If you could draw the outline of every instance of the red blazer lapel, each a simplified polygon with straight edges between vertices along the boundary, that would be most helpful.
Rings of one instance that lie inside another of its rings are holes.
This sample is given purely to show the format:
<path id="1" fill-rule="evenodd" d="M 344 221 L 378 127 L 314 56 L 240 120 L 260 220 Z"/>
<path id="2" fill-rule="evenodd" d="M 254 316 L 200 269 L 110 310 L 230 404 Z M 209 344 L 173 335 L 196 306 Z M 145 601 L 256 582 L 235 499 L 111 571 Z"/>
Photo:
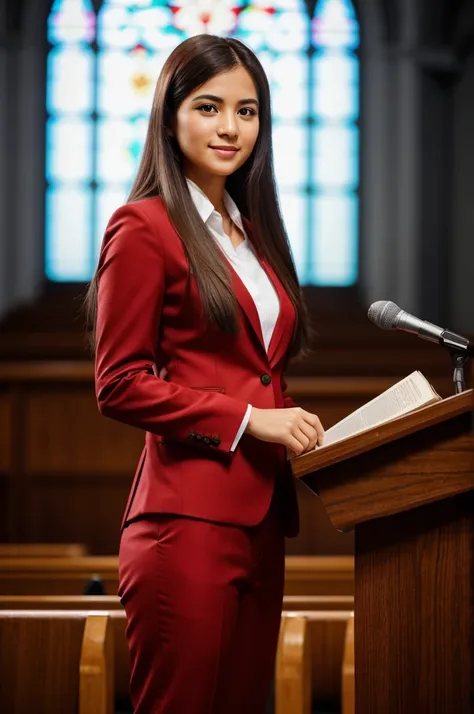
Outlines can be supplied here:
<path id="1" fill-rule="evenodd" d="M 295 321 L 295 313 L 293 305 L 272 267 L 261 253 L 250 223 L 243 215 L 242 220 L 247 234 L 255 249 L 259 261 L 272 283 L 279 297 L 280 307 L 279 313 L 267 351 L 265 347 L 259 316 L 253 299 L 233 267 L 229 261 L 236 298 L 247 316 L 266 354 L 271 366 L 277 363 L 288 348 L 292 338 Z"/>
<path id="2" fill-rule="evenodd" d="M 258 313 L 254 300 L 236 271 L 229 260 L 228 263 L 233 286 L 233 287 L 236 298 L 240 305 L 259 341 L 261 346 L 266 354 L 266 350 L 261 325 Z"/>
<path id="3" fill-rule="evenodd" d="M 277 321 L 274 328 L 268 349 L 268 358 L 271 366 L 276 364 L 289 347 L 292 338 L 294 325 L 294 307 L 276 274 L 270 264 L 262 257 L 260 261 L 267 274 L 272 282 L 278 295 L 280 303 L 280 309 Z"/>

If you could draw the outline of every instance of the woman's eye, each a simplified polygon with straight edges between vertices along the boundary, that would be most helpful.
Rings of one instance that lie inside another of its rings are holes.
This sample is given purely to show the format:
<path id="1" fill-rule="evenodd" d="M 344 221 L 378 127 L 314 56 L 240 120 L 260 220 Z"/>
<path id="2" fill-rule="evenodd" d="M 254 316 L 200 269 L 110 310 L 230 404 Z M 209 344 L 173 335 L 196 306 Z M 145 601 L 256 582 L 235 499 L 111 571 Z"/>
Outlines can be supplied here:
<path id="1" fill-rule="evenodd" d="M 205 111 L 205 113 L 211 113 L 207 110 L 212 109 L 210 110 L 215 109 L 215 106 L 211 104 L 210 104 L 199 105 L 198 109 L 201 110 Z"/>
<path id="2" fill-rule="evenodd" d="M 240 110 L 241 111 L 249 112 L 243 116 L 249 117 L 247 116 L 252 116 L 256 114 L 255 110 L 251 109 L 247 107 L 245 107 Z"/>

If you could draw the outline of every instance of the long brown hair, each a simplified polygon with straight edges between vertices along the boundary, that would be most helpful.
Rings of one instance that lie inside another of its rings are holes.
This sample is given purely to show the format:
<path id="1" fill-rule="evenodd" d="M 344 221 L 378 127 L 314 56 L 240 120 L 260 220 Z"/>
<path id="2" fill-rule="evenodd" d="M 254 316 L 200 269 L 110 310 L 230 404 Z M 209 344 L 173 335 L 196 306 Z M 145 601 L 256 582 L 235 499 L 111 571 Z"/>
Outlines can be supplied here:
<path id="1" fill-rule="evenodd" d="M 183 244 L 198 288 L 205 315 L 211 325 L 229 334 L 236 334 L 238 330 L 235 298 L 228 269 L 219 249 L 198 213 L 190 194 L 182 167 L 182 154 L 176 141 L 169 133 L 178 107 L 191 92 L 219 73 L 229 71 L 240 65 L 249 72 L 257 89 L 259 104 L 259 134 L 252 153 L 245 164 L 227 178 L 226 187 L 242 214 L 249 219 L 257 240 L 257 247 L 276 272 L 296 310 L 297 320 L 288 356 L 301 358 L 309 352 L 313 330 L 297 275 L 277 198 L 273 165 L 270 98 L 269 84 L 260 61 L 246 45 L 237 39 L 201 34 L 186 39 L 168 56 L 157 81 L 145 143 L 138 171 L 127 202 L 155 196 L 162 198 L 169 217 Z M 89 323 L 94 331 L 97 308 L 97 273 L 89 286 L 85 299 L 85 307 Z"/>

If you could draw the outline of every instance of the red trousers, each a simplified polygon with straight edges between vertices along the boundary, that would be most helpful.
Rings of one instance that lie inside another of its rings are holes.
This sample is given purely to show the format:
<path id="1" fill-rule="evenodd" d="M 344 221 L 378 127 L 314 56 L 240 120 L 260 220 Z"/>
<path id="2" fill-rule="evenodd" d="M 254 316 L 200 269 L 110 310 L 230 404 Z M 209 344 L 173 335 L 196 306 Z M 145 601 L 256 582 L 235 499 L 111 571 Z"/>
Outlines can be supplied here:
<path id="1" fill-rule="evenodd" d="M 237 527 L 166 514 L 156 514 L 130 523 L 123 531 L 119 555 L 119 594 L 127 615 L 127 638 L 131 660 L 130 694 L 136 714 L 264 714 L 274 667 L 281 615 L 284 580 L 284 536 L 278 496 L 274 497 L 264 521 L 255 527 Z"/>

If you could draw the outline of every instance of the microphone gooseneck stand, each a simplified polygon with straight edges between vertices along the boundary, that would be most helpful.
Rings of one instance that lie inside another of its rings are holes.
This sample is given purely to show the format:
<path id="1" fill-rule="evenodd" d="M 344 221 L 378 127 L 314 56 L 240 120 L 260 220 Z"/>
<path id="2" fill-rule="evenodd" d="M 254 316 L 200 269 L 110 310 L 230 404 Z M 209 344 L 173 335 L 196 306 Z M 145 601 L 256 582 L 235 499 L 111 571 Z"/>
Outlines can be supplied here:
<path id="1" fill-rule="evenodd" d="M 452 360 L 453 368 L 453 373 L 454 393 L 458 394 L 466 390 L 466 386 L 464 368 L 470 356 L 472 356 L 472 345 L 464 338 L 448 330 L 444 330 L 440 341 L 443 346 L 447 348 Z"/>
<path id="2" fill-rule="evenodd" d="M 458 394 L 466 390 L 466 386 L 464 372 L 464 367 L 468 359 L 468 355 L 455 349 L 449 350 L 453 364 L 454 371 L 453 373 L 454 393 Z"/>

